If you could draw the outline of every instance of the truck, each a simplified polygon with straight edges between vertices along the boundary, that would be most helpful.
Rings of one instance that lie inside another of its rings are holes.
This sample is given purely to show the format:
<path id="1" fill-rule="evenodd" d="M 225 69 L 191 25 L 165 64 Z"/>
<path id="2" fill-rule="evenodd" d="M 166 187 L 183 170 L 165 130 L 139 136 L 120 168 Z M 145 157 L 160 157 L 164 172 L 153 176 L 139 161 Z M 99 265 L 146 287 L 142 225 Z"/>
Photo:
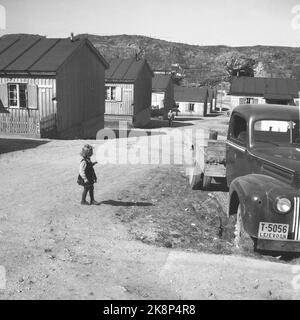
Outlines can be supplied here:
<path id="1" fill-rule="evenodd" d="M 228 190 L 228 208 L 227 216 L 235 220 L 234 236 L 236 246 L 240 246 L 247 237 L 251 239 L 255 250 L 279 252 L 300 252 L 300 119 L 300 115 L 298 106 L 262 104 L 264 105 L 241 105 L 234 108 L 230 117 L 227 140 L 215 142 L 209 141 L 204 150 L 204 156 L 199 164 L 195 158 L 195 171 L 189 181 L 194 188 L 197 184 L 203 189 L 207 189 L 212 178 L 223 177 Z"/>

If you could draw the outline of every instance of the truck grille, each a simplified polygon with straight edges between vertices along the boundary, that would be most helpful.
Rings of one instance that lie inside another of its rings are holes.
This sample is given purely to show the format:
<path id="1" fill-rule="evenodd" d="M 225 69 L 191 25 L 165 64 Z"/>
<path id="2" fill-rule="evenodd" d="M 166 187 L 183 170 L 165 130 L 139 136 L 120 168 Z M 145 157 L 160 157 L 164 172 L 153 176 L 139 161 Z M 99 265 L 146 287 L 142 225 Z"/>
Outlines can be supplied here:
<path id="1" fill-rule="evenodd" d="M 292 234 L 293 234 L 292 239 L 296 240 L 300 240 L 300 220 L 299 222 L 300 216 L 299 212 L 300 206 L 300 197 L 294 197 L 294 206 L 293 217 Z"/>

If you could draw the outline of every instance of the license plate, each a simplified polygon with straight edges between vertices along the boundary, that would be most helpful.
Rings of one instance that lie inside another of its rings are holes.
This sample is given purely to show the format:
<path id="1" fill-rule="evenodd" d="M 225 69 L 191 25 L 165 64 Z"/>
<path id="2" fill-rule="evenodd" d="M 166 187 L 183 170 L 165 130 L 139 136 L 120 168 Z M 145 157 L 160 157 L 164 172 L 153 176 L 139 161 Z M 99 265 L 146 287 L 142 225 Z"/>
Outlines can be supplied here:
<path id="1" fill-rule="evenodd" d="M 289 225 L 287 224 L 280 224 L 274 223 L 260 222 L 258 236 L 258 238 L 262 239 L 277 240 L 286 240 L 288 236 Z"/>

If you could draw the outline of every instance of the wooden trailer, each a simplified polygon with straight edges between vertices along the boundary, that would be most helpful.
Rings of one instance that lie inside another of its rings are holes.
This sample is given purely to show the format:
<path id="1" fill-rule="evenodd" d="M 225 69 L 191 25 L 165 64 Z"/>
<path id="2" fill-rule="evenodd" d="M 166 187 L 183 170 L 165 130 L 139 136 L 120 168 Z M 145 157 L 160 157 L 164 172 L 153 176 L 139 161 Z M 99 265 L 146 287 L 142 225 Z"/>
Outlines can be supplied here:
<path id="1" fill-rule="evenodd" d="M 197 150 L 197 146 L 198 145 L 193 145 L 192 148 L 193 156 L 192 154 L 194 164 L 190 171 L 188 176 L 190 185 L 194 189 L 200 189 L 204 190 L 209 187 L 213 179 L 226 179 L 226 146 L 225 141 L 221 140 L 208 140 L 207 145 L 205 146 L 198 146 L 201 150 Z"/>

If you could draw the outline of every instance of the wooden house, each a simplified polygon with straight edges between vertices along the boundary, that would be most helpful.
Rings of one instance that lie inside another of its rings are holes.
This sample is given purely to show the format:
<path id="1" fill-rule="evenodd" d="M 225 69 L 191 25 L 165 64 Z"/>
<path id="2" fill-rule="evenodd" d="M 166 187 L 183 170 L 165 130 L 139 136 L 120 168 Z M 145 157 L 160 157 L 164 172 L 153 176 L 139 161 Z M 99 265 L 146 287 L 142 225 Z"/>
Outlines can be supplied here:
<path id="1" fill-rule="evenodd" d="M 171 74 L 159 74 L 155 73 L 152 82 L 152 100 L 151 105 L 152 109 L 158 109 L 162 110 L 163 108 L 164 119 L 167 119 L 167 115 L 169 110 L 173 108 L 175 103 L 174 96 L 174 86 Z"/>
<path id="2" fill-rule="evenodd" d="M 298 96 L 299 86 L 296 80 L 292 79 L 274 78 L 266 78 L 244 77 L 233 77 L 231 80 L 230 90 L 228 95 L 232 96 L 231 97 L 231 105 L 234 107 L 241 104 L 265 104 L 263 103 L 271 104 L 292 105 L 298 103 Z"/>
<path id="3" fill-rule="evenodd" d="M 86 39 L 69 38 L 65 39 L 53 39 L 36 36 L 7 36 L 0 38 L 0 134 L 13 134 L 37 137 L 74 138 L 91 138 L 96 136 L 97 131 L 104 127 L 105 94 L 105 70 L 109 65 L 92 44 Z"/>
<path id="4" fill-rule="evenodd" d="M 175 101 L 179 111 L 178 117 L 196 117 L 203 116 L 207 115 L 208 107 L 208 87 L 191 87 L 175 86 L 174 93 L 175 97 Z"/>
<path id="5" fill-rule="evenodd" d="M 106 70 L 105 81 L 106 96 L 105 97 L 105 121 L 106 125 L 120 121 L 127 121 L 129 125 L 140 127 L 145 126 L 150 121 L 151 111 L 151 101 L 152 81 L 153 73 L 146 59 L 135 57 L 136 58 L 122 59 L 114 59 L 109 62 L 110 66 L 108 70 Z"/>

